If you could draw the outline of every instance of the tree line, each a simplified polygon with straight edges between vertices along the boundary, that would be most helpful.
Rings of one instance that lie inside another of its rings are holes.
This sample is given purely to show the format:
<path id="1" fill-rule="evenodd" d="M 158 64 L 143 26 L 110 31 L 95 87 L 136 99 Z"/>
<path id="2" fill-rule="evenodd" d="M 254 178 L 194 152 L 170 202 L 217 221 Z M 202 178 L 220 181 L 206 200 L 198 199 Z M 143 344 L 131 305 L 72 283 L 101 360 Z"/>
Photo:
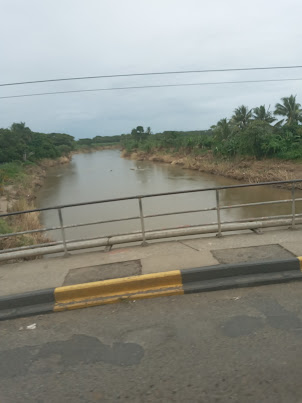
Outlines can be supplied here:
<path id="1" fill-rule="evenodd" d="M 67 155 L 75 149 L 117 143 L 120 141 L 121 136 L 97 136 L 93 138 L 86 138 L 75 140 L 73 136 L 63 133 L 41 133 L 32 131 L 23 121 L 19 123 L 14 123 L 8 128 L 0 128 L 0 164 L 4 163 L 22 161 L 29 161 L 33 162 L 45 158 L 53 159 L 62 156 Z"/>
<path id="2" fill-rule="evenodd" d="M 120 143 L 121 135 L 114 135 L 112 136 L 96 136 L 92 138 L 83 138 L 78 140 L 77 143 L 78 148 L 87 147 L 91 147 L 103 145 L 109 145 L 116 144 Z"/>
<path id="3" fill-rule="evenodd" d="M 13 123 L 9 129 L 0 129 L 0 163 L 3 163 L 17 161 L 35 161 L 44 158 L 56 158 L 69 153 L 75 148 L 75 142 L 74 137 L 63 133 L 48 133 L 50 134 L 35 132 L 31 131 L 29 127 L 26 127 L 25 122 Z"/>
<path id="4" fill-rule="evenodd" d="M 235 109 L 230 119 L 224 118 L 220 120 L 208 130 L 204 131 L 188 132 L 167 131 L 162 133 L 152 134 L 150 127 L 146 130 L 140 125 L 129 134 L 120 136 L 123 147 L 129 152 L 136 150 L 147 152 L 163 150 L 169 152 L 181 152 L 195 155 L 204 153 L 210 150 L 216 155 L 231 157 L 243 155 L 260 158 L 267 157 L 273 157 L 285 159 L 297 159 L 302 158 L 302 111 L 301 106 L 296 100 L 296 96 L 283 97 L 280 103 L 276 104 L 273 112 L 264 105 L 250 109 L 246 106 L 242 105 Z"/>
<path id="5" fill-rule="evenodd" d="M 96 136 L 92 138 L 84 138 L 76 141 L 73 136 L 63 133 L 41 133 L 31 131 L 24 122 L 12 124 L 10 128 L 0 130 L 0 164 L 15 161 L 36 161 L 43 158 L 55 158 L 65 155 L 78 148 L 91 148 L 95 146 L 121 143 L 124 148 L 129 152 L 136 150 L 147 152 L 164 150 L 170 152 L 180 152 L 195 154 L 201 154 L 210 150 L 216 155 L 230 157 L 238 155 L 254 156 L 258 158 L 265 157 L 274 157 L 286 159 L 298 159 L 302 157 L 302 109 L 295 96 L 283 97 L 280 103 L 276 104 L 273 112 L 264 105 L 250 109 L 246 106 L 242 105 L 235 109 L 231 118 L 224 118 L 220 120 L 208 130 L 185 131 L 167 131 L 153 134 L 150 127 L 137 126 L 128 134 L 109 136 Z"/>
<path id="6" fill-rule="evenodd" d="M 121 145 L 127 152 L 131 152 L 135 150 L 141 150 L 139 151 L 149 152 L 157 150 L 166 150 L 170 152 L 184 150 L 191 151 L 197 147 L 202 147 L 201 148 L 210 146 L 212 131 L 210 130 L 182 131 L 166 131 L 153 134 L 150 128 L 144 129 L 143 126 L 138 126 L 132 130 L 130 134 L 121 134 Z"/>

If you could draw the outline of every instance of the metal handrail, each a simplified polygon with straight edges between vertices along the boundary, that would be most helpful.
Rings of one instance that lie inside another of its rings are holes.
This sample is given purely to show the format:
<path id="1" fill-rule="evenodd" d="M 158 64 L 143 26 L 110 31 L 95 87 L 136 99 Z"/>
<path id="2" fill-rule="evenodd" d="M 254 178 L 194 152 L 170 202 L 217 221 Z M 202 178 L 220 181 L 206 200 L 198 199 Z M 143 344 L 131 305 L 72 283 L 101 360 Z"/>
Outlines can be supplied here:
<path id="1" fill-rule="evenodd" d="M 20 214 L 53 210 L 64 209 L 62 208 L 78 207 L 88 205 L 99 204 L 111 202 L 124 201 L 137 199 L 141 198 L 142 199 L 146 198 L 172 195 L 181 194 L 192 193 L 221 190 L 230 189 L 251 187 L 271 185 L 274 186 L 285 184 L 302 183 L 302 179 L 295 179 L 297 180 L 279 181 L 263 182 L 257 183 L 234 185 L 206 188 L 192 189 L 180 191 L 168 192 L 149 194 L 131 196 L 119 198 L 115 198 L 107 199 L 76 203 L 61 205 L 39 208 L 1 214 L 0 213 L 0 217 L 10 216 Z"/>
<path id="2" fill-rule="evenodd" d="M 7 251 L 12 251 L 34 249 L 40 246 L 49 245 L 63 245 L 66 255 L 68 252 L 68 244 L 71 242 L 83 241 L 82 239 L 78 240 L 66 240 L 65 229 L 94 225 L 100 225 L 110 223 L 134 220 L 140 220 L 141 230 L 132 232 L 127 234 L 109 235 L 106 237 L 123 236 L 141 233 L 143 244 L 146 244 L 146 234 L 155 231 L 161 231 L 174 230 L 181 227 L 164 229 L 150 230 L 145 230 L 145 219 L 167 216 L 194 213 L 216 211 L 217 221 L 210 225 L 217 224 L 217 235 L 221 237 L 223 229 L 223 224 L 259 221 L 274 219 L 291 218 L 291 226 L 294 227 L 296 222 L 296 218 L 302 216 L 301 214 L 296 214 L 296 203 L 302 201 L 302 198 L 295 198 L 295 184 L 302 183 L 302 179 L 296 179 L 296 180 L 278 181 L 244 184 L 195 189 L 149 194 L 107 199 L 76 203 L 12 212 L 0 214 L 0 217 L 8 217 L 17 215 L 48 211 L 57 209 L 60 226 L 32 230 L 22 231 L 0 235 L 0 239 L 8 237 L 17 236 L 41 232 L 46 232 L 60 230 L 62 237 L 62 241 L 54 242 L 50 242 L 46 244 L 28 246 L 17 248 L 8 249 Z M 108 220 L 101 220 L 93 222 L 64 225 L 63 218 L 62 209 L 78 207 L 99 204 L 128 201 L 131 200 L 138 200 L 139 216 L 125 217 Z M 143 200 L 147 198 L 153 198 L 165 196 L 203 192 L 208 192 L 214 190 L 216 197 L 216 202 L 214 207 L 200 209 L 168 212 L 154 214 L 144 215 L 143 210 Z M 228 205 L 221 205 L 220 196 L 220 191 L 230 189 L 244 188 L 260 186 L 278 186 L 286 184 L 291 185 L 291 199 L 249 203 Z M 266 217 L 250 218 L 242 220 L 224 221 L 221 220 L 221 210 L 264 205 L 282 204 L 283 203 L 292 203 L 292 212 L 288 215 L 270 216 Z M 187 226 L 191 228 L 204 226 L 199 224 Z M 0 253 L 5 253 L 5 251 L 1 251 Z"/>

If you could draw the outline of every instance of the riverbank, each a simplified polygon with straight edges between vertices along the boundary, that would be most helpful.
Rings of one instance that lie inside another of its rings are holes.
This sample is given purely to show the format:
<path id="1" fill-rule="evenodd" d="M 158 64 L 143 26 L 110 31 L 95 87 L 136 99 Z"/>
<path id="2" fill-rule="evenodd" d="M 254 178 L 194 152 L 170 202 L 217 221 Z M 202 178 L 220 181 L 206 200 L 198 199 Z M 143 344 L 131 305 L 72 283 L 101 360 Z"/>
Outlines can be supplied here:
<path id="1" fill-rule="evenodd" d="M 15 175 L 11 177 L 7 176 L 4 181 L 3 186 L 0 192 L 0 214 L 4 214 L 10 211 L 16 211 L 16 203 L 23 199 L 29 204 L 32 204 L 36 197 L 35 195 L 36 189 L 42 186 L 44 179 L 47 174 L 47 169 L 54 166 L 69 163 L 72 157 L 70 156 L 65 156 L 55 159 L 44 159 L 34 164 L 30 164 L 26 165 L 22 164 L 18 164 L 19 168 L 19 172 Z"/>
<path id="2" fill-rule="evenodd" d="M 122 157 L 143 161 L 144 160 L 158 162 L 162 162 L 174 165 L 178 165 L 186 169 L 190 169 L 231 178 L 246 183 L 254 183 L 272 181 L 283 181 L 302 178 L 302 162 L 280 160 L 276 159 L 268 159 L 258 160 L 254 158 L 235 158 L 231 160 L 227 159 L 217 158 L 210 152 L 196 156 L 177 153 L 173 154 L 158 152 L 153 152 L 149 153 L 140 151 L 128 153 L 123 149 Z M 296 187 L 302 189 L 302 184 L 298 184 Z"/>
<path id="3" fill-rule="evenodd" d="M 6 165 L 3 169 L 2 182 L 2 186 L 0 192 L 0 214 L 5 214 L 9 212 L 35 209 L 35 201 L 37 189 L 42 186 L 48 169 L 54 166 L 69 163 L 72 155 L 60 157 L 56 159 L 43 159 L 34 164 L 11 163 Z M 39 213 L 31 213 L 18 216 L 8 217 L 0 220 L 0 234 L 41 229 L 40 217 Z M 49 240 L 41 233 L 33 233 L 15 237 L 8 237 L 0 238 L 0 249 L 6 249 L 10 248 L 30 245 L 36 243 L 43 243 Z"/>

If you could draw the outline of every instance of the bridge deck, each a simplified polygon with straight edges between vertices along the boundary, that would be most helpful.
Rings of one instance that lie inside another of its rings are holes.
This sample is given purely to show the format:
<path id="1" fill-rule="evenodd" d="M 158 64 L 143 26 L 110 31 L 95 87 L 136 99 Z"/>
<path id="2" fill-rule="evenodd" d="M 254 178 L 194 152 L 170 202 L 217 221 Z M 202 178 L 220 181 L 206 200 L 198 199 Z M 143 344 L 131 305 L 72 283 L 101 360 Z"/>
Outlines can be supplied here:
<path id="1" fill-rule="evenodd" d="M 260 235 L 249 231 L 239 234 L 228 234 L 220 238 L 214 236 L 165 242 L 152 243 L 145 247 L 137 246 L 114 248 L 110 251 L 96 250 L 83 253 L 75 252 L 68 257 L 58 256 L 14 263 L 0 264 L 0 296 L 8 295 L 52 287 L 133 275 L 213 265 L 220 263 L 234 263 L 248 261 L 285 259 L 293 255 L 302 256 L 302 226 L 294 230 L 286 229 L 267 229 Z"/>

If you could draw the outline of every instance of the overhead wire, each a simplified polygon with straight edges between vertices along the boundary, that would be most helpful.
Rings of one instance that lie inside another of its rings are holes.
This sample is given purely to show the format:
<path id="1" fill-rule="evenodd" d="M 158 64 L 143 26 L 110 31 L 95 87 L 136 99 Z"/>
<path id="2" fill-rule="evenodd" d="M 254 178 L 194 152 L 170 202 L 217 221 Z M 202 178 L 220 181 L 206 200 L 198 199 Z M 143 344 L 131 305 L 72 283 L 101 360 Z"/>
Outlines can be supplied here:
<path id="1" fill-rule="evenodd" d="M 302 81 L 302 78 L 282 78 L 280 79 L 271 79 L 253 80 L 231 81 L 208 82 L 192 83 L 167 84 L 149 85 L 138 86 L 116 87 L 86 89 L 74 90 L 60 91 L 48 92 L 34 93 L 14 95 L 0 96 L 0 99 L 4 99 L 19 98 L 40 96 L 55 95 L 77 93 L 93 92 L 108 91 L 117 91 L 141 89 L 161 88 L 174 87 L 204 86 L 217 85 L 239 84 L 252 83 L 278 82 L 293 81 Z"/>
<path id="2" fill-rule="evenodd" d="M 9 86 L 27 85 L 32 84 L 44 83 L 66 81 L 81 80 L 100 79 L 107 78 L 130 77 L 147 76 L 170 75 L 183 74 L 206 73 L 231 72 L 242 71 L 272 70 L 289 69 L 295 69 L 302 68 L 302 65 L 292 65 L 288 66 L 279 66 L 255 67 L 235 68 L 213 69 L 187 70 L 173 71 L 151 72 L 134 73 L 112 74 L 104 75 L 88 76 L 68 77 L 39 80 L 23 81 L 18 82 L 0 83 L 0 87 Z"/>

